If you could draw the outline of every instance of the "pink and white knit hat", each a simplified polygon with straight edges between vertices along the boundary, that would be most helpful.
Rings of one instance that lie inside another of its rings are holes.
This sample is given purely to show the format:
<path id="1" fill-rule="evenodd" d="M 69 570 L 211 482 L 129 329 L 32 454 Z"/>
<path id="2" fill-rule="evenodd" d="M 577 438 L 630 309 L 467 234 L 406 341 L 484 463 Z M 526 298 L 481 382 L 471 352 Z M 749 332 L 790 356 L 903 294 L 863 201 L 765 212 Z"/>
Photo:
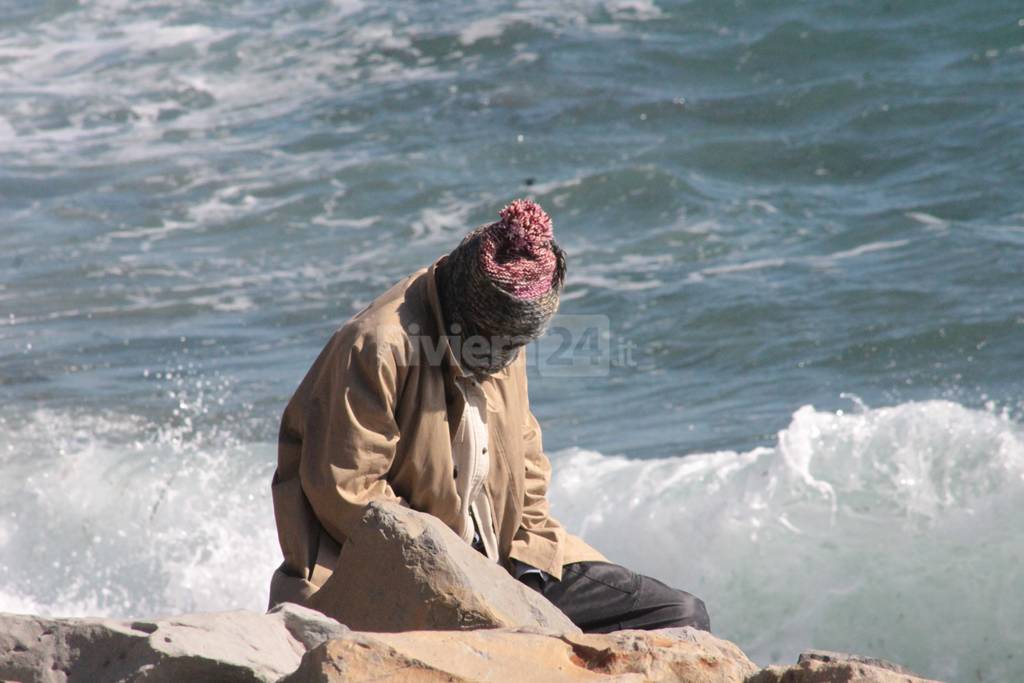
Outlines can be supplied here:
<path id="1" fill-rule="evenodd" d="M 490 279 L 499 287 L 520 299 L 535 299 L 547 293 L 552 287 L 557 264 L 557 256 L 552 248 L 553 232 L 551 219 L 539 205 L 529 200 L 518 199 L 506 206 L 500 213 L 501 220 L 485 227 L 481 235 L 480 266 Z"/>
<path id="2" fill-rule="evenodd" d="M 540 336 L 557 310 L 566 268 L 564 253 L 553 240 L 552 220 L 537 203 L 519 198 L 502 209 L 499 220 L 471 231 L 448 256 L 439 270 L 439 289 L 446 324 L 458 323 L 464 335 L 505 336 L 525 343 Z"/>

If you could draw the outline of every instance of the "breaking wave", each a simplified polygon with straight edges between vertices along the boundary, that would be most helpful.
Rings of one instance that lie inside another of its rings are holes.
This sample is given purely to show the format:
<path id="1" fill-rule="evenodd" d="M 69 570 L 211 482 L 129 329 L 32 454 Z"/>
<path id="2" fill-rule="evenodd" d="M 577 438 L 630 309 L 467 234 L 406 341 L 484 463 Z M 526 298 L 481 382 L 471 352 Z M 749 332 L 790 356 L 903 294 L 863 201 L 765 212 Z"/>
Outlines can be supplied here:
<path id="1" fill-rule="evenodd" d="M 821 412 L 808 405 L 799 409 L 773 445 L 741 453 L 728 451 L 649 460 L 626 459 L 573 448 L 555 455 L 551 499 L 559 518 L 616 561 L 661 578 L 701 596 L 708 603 L 714 631 L 739 643 L 756 662 L 793 661 L 800 650 L 810 647 L 868 653 L 897 660 L 922 673 L 950 680 L 1024 680 L 1024 616 L 1018 596 L 1024 595 L 1024 531 L 1018 522 L 1024 506 L 1024 429 L 1008 416 L 970 409 L 949 401 L 929 401 L 876 409 L 860 408 L 852 414 Z"/>
<path id="2" fill-rule="evenodd" d="M 1024 530 L 1015 522 L 1024 506 L 1024 428 L 1010 417 L 944 400 L 834 413 L 801 407 L 771 447 L 641 460 L 573 448 L 553 454 L 552 504 L 561 521 L 617 561 L 697 593 L 708 603 L 716 633 L 738 642 L 756 662 L 792 661 L 801 648 L 813 647 L 863 652 L 896 659 L 926 674 L 960 681 L 982 672 L 985 680 L 1021 680 L 1024 622 L 1018 599 L 1024 592 Z M 275 449 L 268 443 L 243 443 L 212 428 L 161 429 L 138 417 L 79 415 L 40 410 L 21 420 L 3 419 L 0 440 L 0 610 L 67 615 L 147 616 L 174 612 L 265 607 L 268 577 L 279 559 L 269 491 Z"/>

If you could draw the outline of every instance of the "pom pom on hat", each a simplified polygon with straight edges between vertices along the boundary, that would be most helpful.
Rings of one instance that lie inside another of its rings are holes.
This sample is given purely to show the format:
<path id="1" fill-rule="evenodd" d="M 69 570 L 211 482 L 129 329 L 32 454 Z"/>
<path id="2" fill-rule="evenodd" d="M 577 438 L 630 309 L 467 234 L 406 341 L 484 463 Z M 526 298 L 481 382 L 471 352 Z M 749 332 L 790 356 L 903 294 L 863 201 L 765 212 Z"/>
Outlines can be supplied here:
<path id="1" fill-rule="evenodd" d="M 553 230 L 551 219 L 539 205 L 529 200 L 517 199 L 500 211 L 501 220 L 486 227 L 483 232 L 480 259 L 480 267 L 496 285 L 517 298 L 532 299 L 542 296 L 551 290 L 556 270 L 557 259 L 552 246 Z"/>
<path id="2" fill-rule="evenodd" d="M 546 248 L 553 238 L 552 220 L 537 203 L 528 200 L 518 199 L 506 206 L 500 213 L 501 220 L 500 224 L 507 232 L 507 241 L 510 248 L 517 251 L 535 251 L 539 248 Z"/>

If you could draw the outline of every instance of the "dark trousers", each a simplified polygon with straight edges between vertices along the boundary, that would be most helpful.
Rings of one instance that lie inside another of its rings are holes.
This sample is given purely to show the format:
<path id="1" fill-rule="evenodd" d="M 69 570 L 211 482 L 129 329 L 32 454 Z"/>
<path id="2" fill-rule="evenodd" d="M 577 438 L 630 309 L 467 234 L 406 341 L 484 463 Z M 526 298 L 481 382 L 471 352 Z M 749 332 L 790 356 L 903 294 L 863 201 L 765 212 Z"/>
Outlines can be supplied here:
<path id="1" fill-rule="evenodd" d="M 710 631 L 710 620 L 703 601 L 684 591 L 672 588 L 655 579 L 641 575 L 618 565 L 604 562 L 581 562 L 564 565 L 562 580 L 545 579 L 536 574 L 523 575 L 521 581 L 540 593 L 560 609 L 586 633 L 605 633 L 626 629 L 654 629 L 687 626 Z"/>

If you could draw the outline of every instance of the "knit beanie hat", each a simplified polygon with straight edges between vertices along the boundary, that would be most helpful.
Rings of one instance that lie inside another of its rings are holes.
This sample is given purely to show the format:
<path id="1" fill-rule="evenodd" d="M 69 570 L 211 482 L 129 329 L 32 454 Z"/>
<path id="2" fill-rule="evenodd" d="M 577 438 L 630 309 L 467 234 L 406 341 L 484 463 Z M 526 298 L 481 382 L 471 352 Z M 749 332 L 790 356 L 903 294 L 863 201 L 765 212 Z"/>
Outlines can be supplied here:
<path id="1" fill-rule="evenodd" d="M 513 360 L 518 347 L 541 336 L 557 309 L 566 269 L 564 253 L 553 240 L 552 221 L 539 204 L 519 198 L 501 210 L 499 221 L 478 228 L 469 233 L 449 255 L 438 271 L 438 287 L 448 335 L 459 335 L 464 343 L 470 343 L 471 338 L 490 340 L 500 337 L 511 341 L 511 348 L 494 348 L 489 361 L 468 362 L 467 353 L 460 359 L 477 371 L 496 372 Z"/>

